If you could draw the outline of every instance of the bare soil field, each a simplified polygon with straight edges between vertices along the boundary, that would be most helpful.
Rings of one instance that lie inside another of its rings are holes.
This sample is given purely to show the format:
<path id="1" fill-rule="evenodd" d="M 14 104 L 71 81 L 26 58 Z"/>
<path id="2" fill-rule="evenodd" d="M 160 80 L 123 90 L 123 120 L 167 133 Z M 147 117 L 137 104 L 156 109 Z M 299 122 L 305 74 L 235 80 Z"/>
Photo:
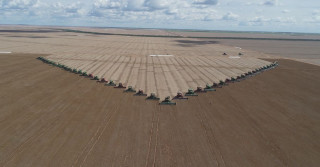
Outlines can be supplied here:
<path id="1" fill-rule="evenodd" d="M 319 111 L 320 105 L 320 67 L 297 62 L 290 60 L 278 60 L 280 66 L 273 70 L 267 71 L 259 75 L 219 89 L 215 92 L 207 93 L 180 103 L 176 106 L 159 106 L 157 101 L 145 101 L 143 97 L 137 98 L 120 90 L 104 86 L 96 82 L 45 64 L 35 59 L 40 55 L 24 54 L 0 54 L 0 67 L 2 76 L 0 82 L 0 166 L 180 166 L 302 166 L 318 166 L 320 162 L 320 115 Z"/>

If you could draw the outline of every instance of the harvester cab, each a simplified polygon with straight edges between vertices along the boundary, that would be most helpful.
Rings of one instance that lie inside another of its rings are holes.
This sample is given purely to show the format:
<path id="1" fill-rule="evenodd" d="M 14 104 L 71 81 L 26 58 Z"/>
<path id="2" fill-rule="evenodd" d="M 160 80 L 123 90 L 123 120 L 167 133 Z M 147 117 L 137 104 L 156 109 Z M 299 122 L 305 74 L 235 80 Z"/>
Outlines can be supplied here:
<path id="1" fill-rule="evenodd" d="M 150 96 L 147 97 L 146 100 L 159 100 L 161 99 L 154 94 L 156 93 L 151 93 Z"/>
<path id="2" fill-rule="evenodd" d="M 133 89 L 132 86 L 127 86 L 129 87 L 125 90 L 123 91 L 126 92 L 135 92 L 137 91 Z"/>
<path id="3" fill-rule="evenodd" d="M 113 88 L 126 88 L 121 82 L 118 84 L 119 85 Z"/>
<path id="4" fill-rule="evenodd" d="M 199 95 L 195 93 L 193 89 L 188 89 L 188 92 L 184 95 L 187 96 L 197 96 Z"/>
<path id="5" fill-rule="evenodd" d="M 188 98 L 183 96 L 182 92 L 179 91 L 175 97 L 174 96 L 173 101 L 174 99 L 183 100 L 187 100 Z"/>
<path id="6" fill-rule="evenodd" d="M 142 89 L 138 89 L 140 90 L 134 95 L 137 96 L 147 96 L 147 93 L 146 95 Z M 154 96 L 155 96 L 155 95 L 154 94 Z"/>
<path id="7" fill-rule="evenodd" d="M 213 87 L 208 84 L 205 85 L 207 86 L 203 89 L 206 91 L 217 91 L 213 88 L 211 88 Z"/>
<path id="8" fill-rule="evenodd" d="M 163 101 L 158 104 L 163 105 L 176 105 L 176 103 L 171 101 L 170 98 L 170 96 L 167 96 Z"/>

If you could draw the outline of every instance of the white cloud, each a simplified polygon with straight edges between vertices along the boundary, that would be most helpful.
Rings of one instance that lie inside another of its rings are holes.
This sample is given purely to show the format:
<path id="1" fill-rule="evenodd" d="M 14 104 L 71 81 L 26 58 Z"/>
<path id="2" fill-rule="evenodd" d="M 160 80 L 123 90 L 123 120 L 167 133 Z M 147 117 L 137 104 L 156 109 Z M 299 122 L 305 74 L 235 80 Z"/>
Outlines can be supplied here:
<path id="1" fill-rule="evenodd" d="M 93 4 L 94 7 L 97 8 L 120 8 L 121 6 L 121 2 L 114 0 L 96 0 Z"/>
<path id="2" fill-rule="evenodd" d="M 49 11 L 48 11 L 51 16 L 55 18 L 65 17 L 69 18 L 80 17 L 86 15 L 86 10 L 81 6 L 84 6 L 80 3 L 79 2 L 73 3 L 66 5 L 59 2 L 56 3 L 50 6 Z"/>
<path id="3" fill-rule="evenodd" d="M 235 21 L 238 20 L 239 16 L 231 12 L 229 12 L 223 16 L 222 19 L 225 20 L 231 20 Z"/>
<path id="4" fill-rule="evenodd" d="M 32 7 L 36 7 L 39 2 L 39 0 L 2 0 L 1 3 L 1 8 L 8 9 L 27 9 Z"/>
<path id="5" fill-rule="evenodd" d="M 312 18 L 313 22 L 320 22 L 320 10 L 314 10 L 312 13 Z"/>
<path id="6" fill-rule="evenodd" d="M 289 13 L 291 11 L 289 10 L 285 9 L 280 12 L 284 13 Z"/>

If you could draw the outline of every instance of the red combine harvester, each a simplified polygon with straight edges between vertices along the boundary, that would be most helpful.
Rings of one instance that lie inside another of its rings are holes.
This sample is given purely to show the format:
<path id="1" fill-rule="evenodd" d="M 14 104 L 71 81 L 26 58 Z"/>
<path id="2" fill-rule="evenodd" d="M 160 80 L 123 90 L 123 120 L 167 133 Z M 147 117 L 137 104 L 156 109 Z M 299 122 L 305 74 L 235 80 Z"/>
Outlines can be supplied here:
<path id="1" fill-rule="evenodd" d="M 107 83 L 107 79 L 106 81 L 105 78 L 103 78 L 98 82 L 103 83 Z"/>
<path id="2" fill-rule="evenodd" d="M 121 83 L 119 83 L 118 86 L 117 86 L 113 88 L 127 88 Z"/>

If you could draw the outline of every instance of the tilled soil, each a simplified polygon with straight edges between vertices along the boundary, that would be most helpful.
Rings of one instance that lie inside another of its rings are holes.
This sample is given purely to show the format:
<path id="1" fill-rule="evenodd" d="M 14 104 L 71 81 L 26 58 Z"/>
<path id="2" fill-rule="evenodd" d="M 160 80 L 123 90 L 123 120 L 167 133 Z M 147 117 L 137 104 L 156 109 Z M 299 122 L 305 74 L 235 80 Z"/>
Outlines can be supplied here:
<path id="1" fill-rule="evenodd" d="M 198 97 L 192 97 L 185 101 L 178 101 L 177 106 L 161 106 L 155 101 L 145 101 L 144 97 L 135 97 L 118 89 L 107 87 L 92 80 L 56 68 L 35 59 L 40 55 L 22 54 L 0 54 L 0 61 L 0 131 L 0 166 L 158 166 L 318 166 L 320 162 L 320 141 L 320 67 L 297 62 L 290 60 L 278 60 L 281 65 L 277 68 L 206 94 L 202 94 Z"/>

